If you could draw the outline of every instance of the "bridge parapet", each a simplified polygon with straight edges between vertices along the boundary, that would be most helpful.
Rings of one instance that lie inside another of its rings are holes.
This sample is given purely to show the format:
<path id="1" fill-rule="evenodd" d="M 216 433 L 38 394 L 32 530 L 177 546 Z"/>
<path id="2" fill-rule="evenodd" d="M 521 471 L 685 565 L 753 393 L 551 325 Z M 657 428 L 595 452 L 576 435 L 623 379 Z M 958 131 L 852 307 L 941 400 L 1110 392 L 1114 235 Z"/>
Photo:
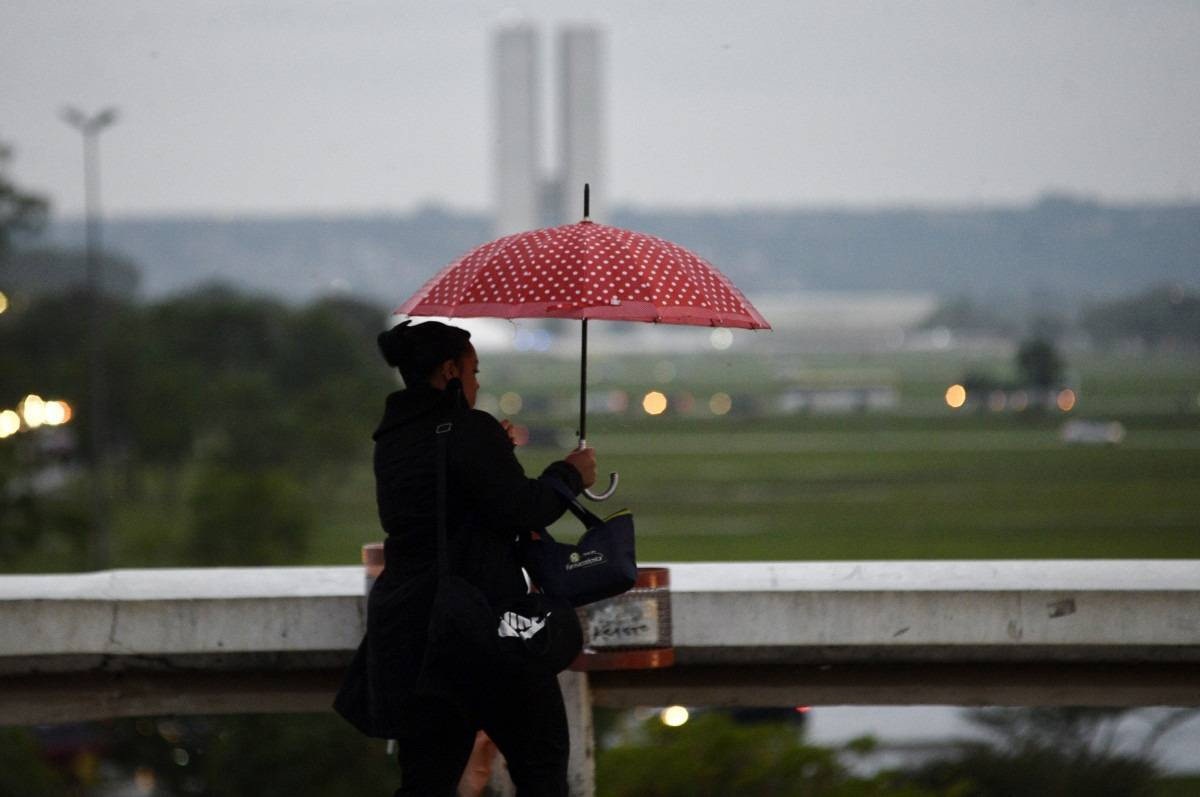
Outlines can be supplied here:
<path id="1" fill-rule="evenodd" d="M 676 667 L 654 671 L 595 672 L 589 675 L 591 700 L 604 705 L 713 704 L 1088 704 L 1105 705 L 1200 704 L 1200 561 L 1191 560 L 664 563 L 670 568 Z M 123 570 L 84 574 L 0 576 L 0 725 L 137 714 L 323 710 L 327 708 L 340 671 L 361 636 L 364 622 L 363 571 L 358 567 Z"/>

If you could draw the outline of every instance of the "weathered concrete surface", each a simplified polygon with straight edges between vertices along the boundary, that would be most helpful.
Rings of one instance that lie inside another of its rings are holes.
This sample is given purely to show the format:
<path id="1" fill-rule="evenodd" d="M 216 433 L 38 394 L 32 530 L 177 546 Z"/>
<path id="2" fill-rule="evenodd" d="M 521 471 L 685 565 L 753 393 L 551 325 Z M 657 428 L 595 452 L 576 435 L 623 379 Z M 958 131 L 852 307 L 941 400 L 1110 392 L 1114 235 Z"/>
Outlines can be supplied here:
<path id="1" fill-rule="evenodd" d="M 748 657 L 775 661 L 910 660 L 1032 660 L 1111 659 L 1200 661 L 1200 561 L 1032 561 L 698 564 L 672 567 L 676 637 L 682 662 L 745 661 Z"/>
<path id="2" fill-rule="evenodd" d="M 95 654 L 112 657 L 339 650 L 356 647 L 363 631 L 363 572 L 357 567 L 300 567 L 120 570 L 74 575 L 0 576 L 0 672 L 4 671 L 4 658 Z"/>
<path id="3" fill-rule="evenodd" d="M 677 664 L 673 670 L 591 674 L 593 700 L 610 705 L 684 703 L 981 703 L 1200 704 L 1200 561 L 889 562 L 670 564 Z M 0 723 L 163 711 L 324 710 L 337 674 L 363 633 L 363 575 L 359 567 L 293 568 L 116 571 L 78 575 L 0 576 Z"/>
<path id="4" fill-rule="evenodd" d="M 857 649 L 873 660 L 881 655 L 916 655 L 934 658 L 1069 658 L 1075 648 L 1138 658 L 1196 658 L 1200 641 L 1200 562 L 1192 560 L 1156 561 L 1065 561 L 671 564 L 675 643 L 685 660 L 751 655 L 775 661 L 855 658 Z M 363 630 L 362 573 L 358 567 L 302 567 L 111 571 L 76 575 L 0 576 L 0 660 L 91 654 L 116 657 L 350 650 L 357 644 Z"/>

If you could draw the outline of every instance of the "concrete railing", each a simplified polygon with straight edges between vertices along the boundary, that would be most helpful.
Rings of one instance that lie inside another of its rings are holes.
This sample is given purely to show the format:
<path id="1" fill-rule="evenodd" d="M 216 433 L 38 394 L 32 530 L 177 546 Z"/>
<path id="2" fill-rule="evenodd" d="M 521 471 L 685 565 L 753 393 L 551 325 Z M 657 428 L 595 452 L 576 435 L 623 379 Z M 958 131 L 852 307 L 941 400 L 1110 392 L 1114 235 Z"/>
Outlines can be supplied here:
<path id="1" fill-rule="evenodd" d="M 1074 561 L 998 561 L 670 564 L 676 666 L 665 670 L 589 672 L 587 701 L 602 705 L 989 704 L 1200 705 L 1200 560 Z M 112 571 L 87 574 L 0 576 L 0 724 L 21 724 L 140 714 L 326 710 L 341 670 L 364 630 L 363 571 L 358 566 Z"/>

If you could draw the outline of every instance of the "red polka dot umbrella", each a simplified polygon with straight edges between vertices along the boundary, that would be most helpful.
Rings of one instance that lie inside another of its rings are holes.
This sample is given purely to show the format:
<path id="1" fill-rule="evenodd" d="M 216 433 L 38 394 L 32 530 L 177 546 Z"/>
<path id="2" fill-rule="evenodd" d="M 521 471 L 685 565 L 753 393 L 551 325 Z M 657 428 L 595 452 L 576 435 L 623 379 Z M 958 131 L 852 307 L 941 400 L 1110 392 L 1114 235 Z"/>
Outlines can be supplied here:
<path id="1" fill-rule="evenodd" d="M 678 245 L 656 237 L 584 220 L 576 224 L 515 234 L 479 246 L 442 270 L 399 308 L 398 313 L 420 316 L 599 319 L 755 329 L 767 329 L 769 324 L 724 275 L 700 257 Z"/>
<path id="2" fill-rule="evenodd" d="M 570 318 L 583 320 L 580 441 L 585 441 L 585 419 L 587 320 L 596 319 L 768 330 L 771 326 L 734 285 L 710 263 L 677 244 L 652 236 L 588 221 L 585 201 L 585 219 L 579 223 L 509 235 L 479 246 L 443 269 L 395 311 L 397 315 L 422 316 L 524 318 Z"/>

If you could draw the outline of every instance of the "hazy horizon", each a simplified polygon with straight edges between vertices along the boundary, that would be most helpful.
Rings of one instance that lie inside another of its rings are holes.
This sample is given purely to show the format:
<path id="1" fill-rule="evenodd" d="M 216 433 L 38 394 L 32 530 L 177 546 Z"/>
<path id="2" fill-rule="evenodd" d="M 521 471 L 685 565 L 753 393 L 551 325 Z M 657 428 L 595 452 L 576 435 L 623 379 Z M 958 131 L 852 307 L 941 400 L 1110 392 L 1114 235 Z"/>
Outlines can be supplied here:
<path id="1" fill-rule="evenodd" d="M 75 216 L 83 205 L 79 135 L 57 117 L 65 104 L 90 112 L 115 105 L 122 118 L 102 136 L 103 205 L 107 216 L 240 216 L 396 214 L 433 204 L 471 213 L 490 213 L 492 199 L 490 38 L 499 25 L 523 18 L 537 25 L 542 37 L 545 163 L 552 157 L 553 36 L 560 25 L 586 19 L 606 30 L 607 193 L 611 206 L 669 209 L 939 207 L 1026 205 L 1051 192 L 1118 204 L 1200 200 L 1200 55 L 1200 4 L 1181 2 L 928 3 L 766 2 L 738 8 L 710 0 L 577 6 L 542 0 L 495 5 L 474 0 L 408 6 L 359 0 L 331 6 L 311 0 L 185 0 L 176 3 L 60 4 L 13 0 L 0 33 L 0 138 L 16 149 L 11 175 L 21 187 L 50 196 L 59 215 Z"/>
<path id="2" fill-rule="evenodd" d="M 841 203 L 818 203 L 786 202 L 724 206 L 669 206 L 619 202 L 612 209 L 613 213 L 702 214 L 840 214 L 852 215 L 911 211 L 939 213 L 1027 210 L 1045 201 L 1060 199 L 1117 210 L 1166 207 L 1193 207 L 1200 204 L 1200 197 L 1131 199 L 1111 202 L 1104 197 L 1050 190 L 1024 199 L 963 201 L 848 201 Z M 218 210 L 192 209 L 137 209 L 125 212 L 104 211 L 107 221 L 170 221 L 259 222 L 304 220 L 333 221 L 404 218 L 430 213 L 485 219 L 490 218 L 491 208 L 455 206 L 432 201 L 401 208 L 344 208 L 314 209 L 297 208 Z M 67 214 L 52 208 L 51 223 L 83 226 L 85 219 L 81 208 Z"/>

